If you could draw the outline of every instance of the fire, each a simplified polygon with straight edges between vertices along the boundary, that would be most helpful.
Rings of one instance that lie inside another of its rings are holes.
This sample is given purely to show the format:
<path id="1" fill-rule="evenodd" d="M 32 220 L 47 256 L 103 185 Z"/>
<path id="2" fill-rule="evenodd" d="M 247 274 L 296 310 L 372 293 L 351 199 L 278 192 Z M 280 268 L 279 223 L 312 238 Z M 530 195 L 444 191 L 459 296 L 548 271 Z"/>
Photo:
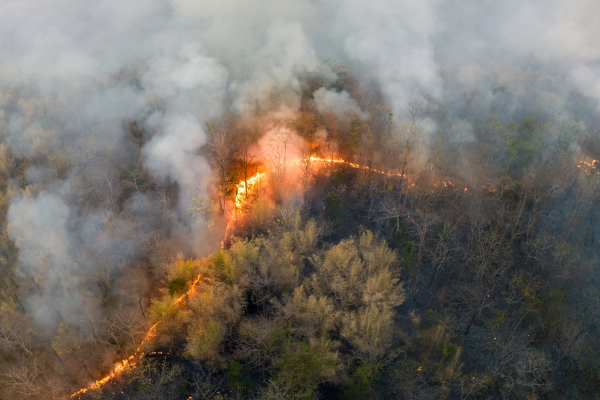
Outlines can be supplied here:
<path id="1" fill-rule="evenodd" d="M 373 167 L 365 166 L 359 164 L 346 161 L 342 159 L 336 159 L 328 158 L 330 159 L 315 157 L 310 157 L 310 161 L 316 161 L 320 162 L 327 163 L 343 164 L 350 167 L 367 171 L 374 172 L 381 175 L 385 175 L 391 177 L 399 177 L 407 179 L 408 185 L 409 188 L 415 186 L 415 184 L 410 177 L 406 174 L 397 173 L 391 172 L 387 172 Z M 449 181 L 440 181 L 433 183 L 433 187 L 439 187 L 443 186 L 445 188 L 454 187 L 453 183 Z"/>
<path id="2" fill-rule="evenodd" d="M 251 192 L 255 192 L 257 187 L 260 183 L 265 174 L 261 172 L 258 172 L 247 180 L 247 188 L 246 185 L 246 181 L 239 182 L 236 186 L 234 202 L 234 207 L 230 218 L 228 222 L 223 240 L 221 242 L 221 247 L 223 249 L 237 219 L 237 215 L 244 213 L 242 208 L 247 197 Z"/>
<path id="3" fill-rule="evenodd" d="M 157 336 L 157 329 L 163 321 L 163 318 L 154 324 L 149 330 L 140 344 L 132 355 L 125 359 L 116 363 L 112 370 L 107 375 L 88 386 L 88 387 L 80 389 L 69 396 L 72 398 L 81 395 L 91 390 L 95 390 L 109 382 L 119 375 L 136 367 L 139 361 L 145 354 L 143 350 L 145 344 L 146 344 Z M 176 298 L 172 303 L 171 307 L 175 306 L 183 302 L 186 298 L 191 297 L 196 293 L 197 287 L 201 280 L 201 275 L 198 275 L 187 292 Z"/>
<path id="4" fill-rule="evenodd" d="M 593 170 L 596 170 L 600 164 L 600 160 L 595 160 L 595 159 L 590 162 L 588 162 L 584 160 L 579 160 L 577 163 L 577 168 L 581 168 L 585 166 L 590 168 L 583 168 L 585 173 L 588 175 L 592 175 L 594 173 Z M 600 171 L 597 171 L 596 174 L 600 174 Z"/>
<path id="5" fill-rule="evenodd" d="M 69 397 L 72 398 L 81 395 L 91 390 L 97 389 L 109 382 L 119 375 L 136 367 L 140 360 L 145 354 L 143 349 L 146 344 L 157 336 L 157 329 L 163 321 L 162 318 L 151 327 L 140 344 L 136 349 L 133 355 L 116 363 L 112 370 L 105 376 L 86 387 L 75 392 Z M 237 184 L 234 201 L 234 208 L 230 219 L 227 225 L 225 236 L 221 244 L 223 248 L 238 214 L 242 212 L 242 208 L 248 194 L 255 191 L 265 173 L 259 172 L 247 179 L 247 187 L 246 181 L 242 181 Z M 171 307 L 175 306 L 181 303 L 188 297 L 193 297 L 196 293 L 197 287 L 201 280 L 201 275 L 198 275 L 188 291 L 174 300 Z"/>
<path id="6" fill-rule="evenodd" d="M 326 163 L 330 163 L 343 164 L 349 166 L 353 168 L 361 169 L 371 171 L 380 174 L 389 176 L 393 176 L 407 178 L 407 174 L 385 172 L 385 171 L 370 167 L 346 161 L 342 159 L 336 159 L 328 158 L 330 159 L 315 157 L 310 157 L 310 161 L 318 161 Z"/>

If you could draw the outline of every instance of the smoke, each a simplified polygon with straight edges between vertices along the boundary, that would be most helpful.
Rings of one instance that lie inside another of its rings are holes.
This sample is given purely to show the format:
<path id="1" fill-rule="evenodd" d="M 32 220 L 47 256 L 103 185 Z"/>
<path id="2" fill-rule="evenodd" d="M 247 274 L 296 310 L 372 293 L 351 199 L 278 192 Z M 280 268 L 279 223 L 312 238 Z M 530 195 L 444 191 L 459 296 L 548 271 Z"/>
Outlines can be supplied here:
<path id="1" fill-rule="evenodd" d="M 339 24 L 346 28 L 355 27 L 348 31 L 344 43 L 344 47 L 351 60 L 357 60 L 375 77 L 396 110 L 402 110 L 407 103 L 422 92 L 438 97 L 441 93 L 441 81 L 436 63 L 433 45 L 433 38 L 437 31 L 436 8 L 436 1 L 428 0 L 417 2 L 407 0 L 403 1 L 384 1 L 372 3 L 365 1 L 351 1 L 342 6 Z"/>
<path id="2" fill-rule="evenodd" d="M 21 249 L 20 254 L 21 266 L 19 272 L 22 278 L 33 282 L 37 290 L 29 299 L 34 318 L 50 325 L 57 317 L 57 306 L 61 305 L 61 316 L 66 317 L 79 314 L 72 311 L 81 304 L 70 298 L 69 289 L 81 288 L 82 279 L 86 272 L 79 270 L 77 265 L 68 253 L 65 243 L 69 243 L 69 235 L 65 226 L 71 210 L 60 197 L 46 193 L 42 193 L 34 199 L 28 198 L 19 198 L 13 201 L 8 212 L 8 218 L 11 222 L 8 231 L 16 246 Z"/>
<path id="3" fill-rule="evenodd" d="M 322 87 L 313 93 L 313 97 L 315 101 L 316 107 L 319 112 L 324 115 L 330 112 L 339 119 L 347 119 L 350 113 L 356 113 L 360 118 L 364 120 L 368 117 L 368 113 L 362 111 L 355 100 L 350 95 L 347 91 L 343 90 L 341 92 L 337 92 L 333 89 L 328 90 Z"/>
<path id="4" fill-rule="evenodd" d="M 459 77 L 460 83 L 477 86 L 487 92 L 491 91 L 495 80 L 496 86 L 504 86 L 522 99 L 528 95 L 533 96 L 542 92 L 550 92 L 566 100 L 569 92 L 575 88 L 596 100 L 600 99 L 598 92 L 594 93 L 588 89 L 597 85 L 598 74 L 583 72 L 593 70 L 597 64 L 600 56 L 594 39 L 598 34 L 598 19 L 600 4 L 592 0 L 580 0 L 575 2 L 555 1 L 542 2 L 531 0 L 523 2 L 504 2 L 500 3 L 489 1 L 447 2 L 441 3 L 438 11 L 439 33 L 433 40 L 439 65 L 443 66 L 446 74 L 452 73 Z M 540 82 L 532 82 L 534 73 L 541 75 Z"/>
<path id="5" fill-rule="evenodd" d="M 307 0 L 242 2 L 236 1 L 148 0 L 77 2 L 65 0 L 4 0 L 0 5 L 0 134 L 17 157 L 27 158 L 22 176 L 13 176 L 9 184 L 13 193 L 27 192 L 10 197 L 8 233 L 19 249 L 22 278 L 33 282 L 27 296 L 37 321 L 48 324 L 49 314 L 76 320 L 93 311 L 82 306 L 83 298 L 103 296 L 88 283 L 110 266 L 108 275 L 114 274 L 142 253 L 147 241 L 169 226 L 168 231 L 193 236 L 186 210 L 192 197 L 200 194 L 210 169 L 200 150 L 207 141 L 206 123 L 218 119 L 226 112 L 275 120 L 290 117 L 302 107 L 302 93 L 310 83 L 317 110 L 342 118 L 352 112 L 368 119 L 368 98 L 352 98 L 350 89 L 331 87 L 338 78 L 328 59 L 346 63 L 355 75 L 372 83 L 397 116 L 403 115 L 407 104 L 416 98 L 445 102 L 454 116 L 448 128 L 467 142 L 475 141 L 470 124 L 463 122 L 472 114 L 496 113 L 504 121 L 534 113 L 574 113 L 577 107 L 595 108 L 600 98 L 600 49 L 595 42 L 600 33 L 600 3 L 594 0 L 564 1 L 468 1 L 352 0 L 315 3 Z M 160 183 L 163 197 L 149 196 L 149 177 Z M 470 89 L 478 101 L 470 108 L 464 107 Z M 582 92 L 583 103 L 573 103 L 572 91 Z M 187 245 L 196 246 L 204 231 Z"/>
<path id="6" fill-rule="evenodd" d="M 320 63 L 314 48 L 310 46 L 300 24 L 296 23 L 285 24 L 278 21 L 266 32 L 266 44 L 259 49 L 250 60 L 250 74 L 242 80 L 233 82 L 231 86 L 232 93 L 236 98 L 234 105 L 237 111 L 244 116 L 249 116 L 268 112 L 274 119 L 289 117 L 300 108 L 300 103 L 302 91 L 302 79 L 317 75 L 331 81 L 335 79 L 335 75 L 325 66 Z"/>
<path id="7" fill-rule="evenodd" d="M 190 113 L 183 116 L 172 116 L 165 119 L 162 133 L 154 137 L 144 149 L 146 157 L 146 166 L 153 175 L 161 179 L 168 177 L 180 183 L 186 192 L 182 201 L 182 205 L 188 204 L 195 193 L 190 191 L 196 187 L 201 188 L 199 184 L 203 182 L 203 177 L 209 173 L 210 169 L 206 161 L 193 152 L 206 143 L 206 136 L 196 120 Z"/>

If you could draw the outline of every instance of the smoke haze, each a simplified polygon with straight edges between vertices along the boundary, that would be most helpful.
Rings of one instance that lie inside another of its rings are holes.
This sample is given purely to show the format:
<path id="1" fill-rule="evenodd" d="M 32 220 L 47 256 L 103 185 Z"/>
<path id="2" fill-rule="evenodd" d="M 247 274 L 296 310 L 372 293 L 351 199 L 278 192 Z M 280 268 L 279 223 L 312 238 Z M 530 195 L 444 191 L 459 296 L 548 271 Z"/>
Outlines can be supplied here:
<path id="1" fill-rule="evenodd" d="M 392 105 L 394 114 L 401 116 L 410 100 L 420 99 L 458 104 L 466 89 L 476 88 L 480 101 L 473 113 L 493 111 L 504 121 L 534 113 L 572 113 L 584 103 L 588 122 L 596 119 L 600 88 L 600 3 L 593 0 L 567 1 L 385 1 L 237 1 L 147 0 L 78 2 L 70 0 L 4 0 L 0 6 L 0 134 L 5 137 L 15 155 L 36 160 L 20 177 L 12 177 L 8 220 L 10 237 L 19 249 L 21 279 L 35 280 L 34 289 L 28 296 L 26 307 L 38 322 L 52 327 L 59 318 L 74 323 L 94 313 L 83 299 L 100 296 L 88 283 L 91 277 L 113 272 L 137 258 L 160 225 L 165 202 L 178 201 L 178 208 L 167 212 L 169 223 L 180 238 L 194 238 L 184 246 L 208 248 L 215 244 L 198 243 L 207 232 L 190 224 L 186 211 L 192 198 L 205 190 L 203 183 L 211 169 L 199 151 L 209 138 L 206 123 L 220 118 L 225 112 L 275 121 L 293 116 L 300 109 L 302 90 L 315 81 L 314 100 L 319 112 L 343 116 L 353 112 L 367 119 L 368 98 L 353 99 L 348 92 L 331 87 L 340 72 L 334 64 L 340 62 L 375 89 Z M 148 196 L 142 187 L 144 172 L 168 188 L 163 200 Z M 132 196 L 120 205 L 110 183 L 119 176 L 131 183 Z M 452 130 L 465 132 L 466 141 L 475 141 L 465 115 L 452 121 Z M 73 192 L 84 190 L 93 201 L 81 203 Z M 131 146 L 128 129 L 139 133 L 138 148 Z M 134 153 L 142 152 L 143 166 L 134 165 Z M 117 222 L 116 214 L 129 214 L 128 223 Z M 138 128 L 127 128 L 128 121 L 138 121 Z M 36 186 L 22 191 L 23 182 Z M 128 166 L 121 173 L 114 165 Z"/>

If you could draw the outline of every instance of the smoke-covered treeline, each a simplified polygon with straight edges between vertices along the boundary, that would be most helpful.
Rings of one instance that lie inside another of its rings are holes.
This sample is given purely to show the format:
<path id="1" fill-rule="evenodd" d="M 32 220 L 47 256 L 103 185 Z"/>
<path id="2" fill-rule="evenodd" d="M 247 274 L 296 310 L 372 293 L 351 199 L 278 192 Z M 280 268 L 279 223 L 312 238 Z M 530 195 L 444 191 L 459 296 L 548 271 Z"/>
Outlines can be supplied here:
<path id="1" fill-rule="evenodd" d="M 62 398 L 104 376 L 116 362 L 134 354 L 151 326 L 161 320 L 154 346 L 170 357 L 140 360 L 145 365 L 96 395 L 110 398 L 113 388 L 139 398 L 230 398 L 594 398 L 599 389 L 596 223 L 600 150 L 598 3 L 588 0 L 573 2 L 408 1 L 258 2 L 168 0 L 94 2 L 10 0 L 0 4 L 0 262 L 3 271 L 0 293 L 0 398 Z M 203 281 L 184 305 L 170 306 L 200 273 Z M 248 180 L 258 172 L 265 176 L 255 185 Z M 249 191 L 238 197 L 241 182 Z"/>

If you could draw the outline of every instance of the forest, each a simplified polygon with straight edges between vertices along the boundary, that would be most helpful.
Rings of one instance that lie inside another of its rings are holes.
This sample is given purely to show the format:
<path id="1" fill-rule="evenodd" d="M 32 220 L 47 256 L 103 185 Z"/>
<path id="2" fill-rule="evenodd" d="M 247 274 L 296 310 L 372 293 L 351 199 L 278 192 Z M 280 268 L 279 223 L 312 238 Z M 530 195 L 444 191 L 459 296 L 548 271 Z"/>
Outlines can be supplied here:
<path id="1" fill-rule="evenodd" d="M 82 399 L 309 399 L 326 398 L 363 399 L 596 398 L 600 389 L 600 349 L 598 341 L 597 230 L 599 182 L 600 127 L 585 115 L 583 98 L 574 97 L 572 117 L 566 118 L 516 102 L 506 87 L 495 88 L 493 103 L 480 103 L 478 90 L 465 91 L 459 103 L 451 105 L 425 97 L 410 102 L 402 115 L 395 115 L 375 85 L 357 80 L 343 64 L 336 64 L 338 79 L 331 88 L 349 93 L 365 115 L 321 113 L 315 98 L 323 82 L 316 78 L 306 82 L 300 109 L 293 118 L 266 124 L 262 118 L 244 119 L 231 113 L 206 125 L 210 136 L 201 151 L 213 170 L 206 193 L 189 201 L 189 224 L 205 227 L 211 235 L 225 236 L 221 248 L 202 257 L 174 251 L 178 183 L 154 178 L 142 166 L 142 149 L 151 134 L 139 121 L 122 121 L 127 145 L 116 150 L 74 141 L 44 158 L 16 156 L 9 144 L 2 144 L 2 323 L 0 327 L 2 398 L 60 398 L 108 375 L 113 361 L 124 360 L 124 368 L 97 388 L 76 395 Z M 22 212 L 24 224 L 48 217 L 31 210 L 7 209 L 9 197 L 23 196 L 22 209 L 32 205 L 34 193 L 42 206 L 60 210 L 61 201 L 43 192 L 43 183 L 24 171 L 42 167 L 59 177 L 76 172 L 65 195 L 72 207 L 89 212 L 109 203 L 111 212 L 91 222 L 65 215 L 66 223 L 81 232 L 66 254 L 35 255 L 35 269 L 19 267 L 19 247 L 29 239 L 10 214 Z M 73 259 L 58 279 L 84 281 L 89 287 L 85 300 L 96 304 L 76 321 L 67 316 L 73 295 L 67 285 L 55 302 L 40 306 L 58 322 L 50 338 L 29 320 L 36 296 L 49 287 L 40 279 L 56 279 L 44 272 L 62 256 Z M 4 107 L 29 107 L 26 91 L 14 91 L 4 98 Z M 71 276 L 79 262 L 105 266 L 86 276 Z M 88 150 L 77 167 L 60 152 Z M 433 138 L 427 133 L 425 122 L 437 126 Z M 136 249 L 122 248 L 133 241 L 144 244 Z M 128 238 L 120 244 L 108 239 L 114 236 Z M 460 114 L 461 124 L 451 122 Z"/>
<path id="2" fill-rule="evenodd" d="M 82 2 L 63 0 L 7 0 L 0 3 L 0 385 L 0 400 L 32 399 L 130 400 L 367 400 L 600 399 L 600 246 L 595 237 L 600 231 L 600 54 L 597 44 L 600 6 L 591 0 L 536 2 L 357 0 L 327 2 L 258 0 L 257 5 L 231 0 L 146 0 Z"/>

